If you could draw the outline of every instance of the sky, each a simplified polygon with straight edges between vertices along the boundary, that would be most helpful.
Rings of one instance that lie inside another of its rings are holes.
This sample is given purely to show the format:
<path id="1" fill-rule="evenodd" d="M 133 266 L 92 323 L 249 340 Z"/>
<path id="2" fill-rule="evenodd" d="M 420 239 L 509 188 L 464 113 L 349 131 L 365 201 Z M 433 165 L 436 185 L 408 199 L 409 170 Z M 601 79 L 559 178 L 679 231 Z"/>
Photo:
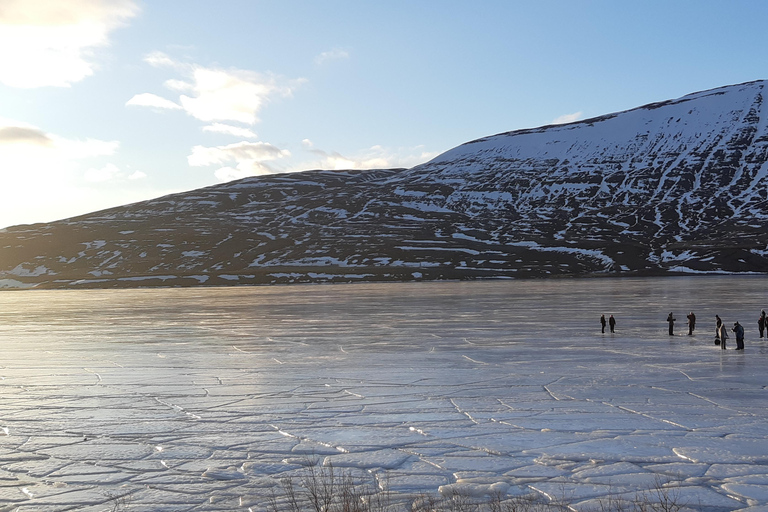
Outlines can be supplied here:
<path id="1" fill-rule="evenodd" d="M 251 176 L 316 169 L 358 169 L 412 167 L 465 142 L 497 133 L 589 118 L 724 85 L 768 78 L 768 3 L 761 0 L 708 1 L 647 0 L 642 2 L 570 0 L 515 1 L 391 0 L 384 2 L 361 0 L 228 0 L 217 2 L 197 0 L 0 0 L 0 227 L 55 220 Z"/>

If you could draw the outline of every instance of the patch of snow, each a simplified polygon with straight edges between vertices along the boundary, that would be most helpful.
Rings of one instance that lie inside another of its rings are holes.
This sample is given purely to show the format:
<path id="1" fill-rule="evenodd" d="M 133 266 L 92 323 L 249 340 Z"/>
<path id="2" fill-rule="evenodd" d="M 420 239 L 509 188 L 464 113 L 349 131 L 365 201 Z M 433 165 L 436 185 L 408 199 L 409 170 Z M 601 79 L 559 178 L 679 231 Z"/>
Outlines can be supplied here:
<path id="1" fill-rule="evenodd" d="M 465 234 L 463 233 L 454 233 L 451 238 L 458 239 L 462 239 L 475 242 L 483 242 L 483 241 Z"/>
<path id="2" fill-rule="evenodd" d="M 172 275 L 158 275 L 156 276 L 144 276 L 126 277 L 118 278 L 117 281 L 140 281 L 153 280 L 158 279 L 163 281 L 175 279 L 178 279 L 178 276 Z"/>
<path id="3" fill-rule="evenodd" d="M 332 279 L 341 277 L 349 279 L 361 279 L 374 276 L 374 274 L 344 274 L 342 275 L 323 273 L 308 272 L 307 276 L 314 279 Z"/>
<path id="4" fill-rule="evenodd" d="M 26 289 L 33 288 L 38 285 L 34 284 L 24 283 L 14 279 L 0 279 L 0 288 L 15 289 Z"/>
<path id="5" fill-rule="evenodd" d="M 480 251 L 459 247 L 430 247 L 422 246 L 424 247 L 414 246 L 398 246 L 395 248 L 408 251 L 423 251 L 427 250 L 432 251 L 438 251 L 459 252 L 474 255 L 480 254 Z"/>
<path id="6" fill-rule="evenodd" d="M 296 279 L 304 276 L 306 274 L 300 273 L 270 273 L 269 275 L 274 277 L 277 278 L 289 278 Z"/>
<path id="7" fill-rule="evenodd" d="M 525 247 L 534 250 L 544 252 L 558 252 L 571 254 L 601 261 L 607 270 L 615 264 L 614 260 L 608 256 L 604 255 L 601 251 L 592 249 L 585 249 L 569 247 L 558 247 L 542 246 L 535 242 L 531 241 L 512 242 L 507 245 L 514 246 Z"/>
<path id="8" fill-rule="evenodd" d="M 86 250 L 97 249 L 99 249 L 105 246 L 107 242 L 104 240 L 95 240 L 91 242 L 84 242 L 81 244 L 86 246 Z"/>
<path id="9" fill-rule="evenodd" d="M 37 277 L 48 274 L 55 275 L 55 273 L 51 272 L 47 267 L 40 265 L 31 270 L 24 268 L 24 264 L 19 264 L 11 270 L 6 273 L 20 277 Z"/>
<path id="10" fill-rule="evenodd" d="M 403 207 L 426 212 L 438 212 L 449 213 L 454 211 L 447 208 L 440 207 L 436 205 L 431 203 L 427 203 L 409 202 L 408 201 L 400 203 Z"/>

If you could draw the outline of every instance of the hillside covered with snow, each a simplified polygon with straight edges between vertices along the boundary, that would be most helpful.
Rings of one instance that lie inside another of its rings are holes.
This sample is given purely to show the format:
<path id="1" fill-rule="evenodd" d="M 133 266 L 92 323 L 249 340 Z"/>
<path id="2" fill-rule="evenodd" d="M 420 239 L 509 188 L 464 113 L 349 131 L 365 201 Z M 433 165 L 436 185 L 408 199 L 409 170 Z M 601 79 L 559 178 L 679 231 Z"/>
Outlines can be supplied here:
<path id="1" fill-rule="evenodd" d="M 767 272 L 768 264 L 768 114 L 763 99 L 768 81 L 757 81 L 702 92 L 580 122 L 504 133 L 466 143 L 414 168 L 359 171 L 314 171 L 249 178 L 46 224 L 18 226 L 0 230 L 0 287 L 108 287 L 290 283 L 605 275 L 661 275 L 675 273 Z"/>

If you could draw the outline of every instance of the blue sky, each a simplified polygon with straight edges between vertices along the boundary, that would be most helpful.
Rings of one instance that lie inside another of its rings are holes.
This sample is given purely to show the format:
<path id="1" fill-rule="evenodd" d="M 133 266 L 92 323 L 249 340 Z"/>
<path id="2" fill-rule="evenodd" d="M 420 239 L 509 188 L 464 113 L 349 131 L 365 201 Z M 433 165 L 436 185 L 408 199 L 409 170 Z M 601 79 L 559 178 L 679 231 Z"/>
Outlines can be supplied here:
<path id="1" fill-rule="evenodd" d="M 768 78 L 768 1 L 596 1 L 562 0 L 461 2 L 444 0 L 370 2 L 357 0 L 302 1 L 94 0 L 0 0 L 0 226 L 49 221 L 253 175 L 312 169 L 410 167 L 469 140 L 501 132 L 587 118 L 724 85 Z"/>

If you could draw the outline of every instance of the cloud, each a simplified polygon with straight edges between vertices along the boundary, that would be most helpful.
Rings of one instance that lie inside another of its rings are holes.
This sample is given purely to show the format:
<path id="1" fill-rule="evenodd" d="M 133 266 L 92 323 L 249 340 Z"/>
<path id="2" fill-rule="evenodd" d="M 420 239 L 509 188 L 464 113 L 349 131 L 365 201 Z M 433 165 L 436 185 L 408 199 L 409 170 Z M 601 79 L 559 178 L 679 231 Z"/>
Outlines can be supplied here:
<path id="1" fill-rule="evenodd" d="M 54 169 L 58 168 L 58 163 L 62 164 L 88 158 L 113 154 L 119 146 L 118 141 L 103 141 L 95 139 L 76 140 L 64 138 L 44 131 L 30 124 L 0 118 L 0 168 L 7 172 L 10 169 L 38 169 L 50 166 Z"/>
<path id="2" fill-rule="evenodd" d="M 0 128 L 0 145 L 6 145 L 23 144 L 35 146 L 47 147 L 51 146 L 53 142 L 48 135 L 38 129 L 20 126 L 6 126 Z"/>
<path id="3" fill-rule="evenodd" d="M 128 106 L 141 106 L 154 108 L 158 109 L 179 110 L 183 109 L 183 107 L 171 101 L 156 95 L 149 93 L 142 93 L 134 96 L 125 104 Z"/>
<path id="4" fill-rule="evenodd" d="M 287 97 L 292 95 L 293 91 L 303 83 L 303 79 L 289 80 L 273 74 L 264 74 L 246 70 L 210 68 L 192 64 L 178 63 L 159 51 L 146 56 L 144 60 L 155 67 L 169 67 L 182 74 L 182 79 L 175 78 L 165 81 L 164 86 L 172 91 L 181 93 L 178 98 L 178 105 L 190 115 L 201 121 L 209 122 L 228 121 L 252 125 L 259 121 L 257 115 L 266 103 L 275 97 Z M 152 106 L 165 105 L 165 109 L 177 103 L 148 93 L 135 95 L 128 104 L 143 106 Z"/>
<path id="5" fill-rule="evenodd" d="M 0 168 L 5 179 L 11 174 L 23 177 L 38 176 L 54 176 L 62 170 L 68 169 L 72 163 L 89 158 L 113 155 L 119 146 L 118 141 L 104 141 L 93 139 L 78 140 L 70 139 L 51 134 L 29 124 L 0 118 Z"/>
<path id="6" fill-rule="evenodd" d="M 565 124 L 577 121 L 581 119 L 584 112 L 581 111 L 570 114 L 563 115 L 558 117 L 551 122 L 551 124 Z"/>
<path id="7" fill-rule="evenodd" d="M 182 92 L 188 92 L 193 90 L 193 86 L 187 82 L 177 79 L 169 79 L 164 82 L 164 86 L 169 89 L 173 91 Z"/>
<path id="8" fill-rule="evenodd" d="M 101 168 L 83 169 L 91 159 L 110 157 L 119 149 L 119 142 L 90 139 L 81 140 L 65 138 L 45 131 L 29 124 L 0 118 L 0 203 L 0 227 L 20 222 L 45 221 L 85 212 L 95 204 L 105 208 L 105 200 L 97 195 L 91 198 L 96 202 L 83 203 L 84 185 L 102 181 L 115 171 L 109 164 Z"/>
<path id="9" fill-rule="evenodd" d="M 353 155 L 343 155 L 339 152 L 314 149 L 312 142 L 307 139 L 301 142 L 305 148 L 317 158 L 313 161 L 302 163 L 298 170 L 317 169 L 343 170 L 356 169 L 395 168 L 409 168 L 434 158 L 438 153 L 424 151 L 423 147 L 399 148 L 395 149 L 387 148 L 377 145 L 366 150 L 360 151 Z"/>
<path id="10" fill-rule="evenodd" d="M 156 51 L 145 56 L 144 61 L 154 67 L 176 67 L 179 65 L 166 54 L 162 52 Z"/>
<path id="11" fill-rule="evenodd" d="M 192 152 L 188 157 L 189 166 L 209 166 L 228 163 L 234 163 L 236 167 L 224 166 L 213 172 L 217 178 L 223 181 L 242 178 L 248 176 L 267 174 L 274 172 L 265 162 L 290 157 L 290 151 L 282 150 L 268 143 L 244 141 L 228 145 L 211 147 L 198 146 L 192 147 Z"/>
<path id="12" fill-rule="evenodd" d="M 117 166 L 111 163 L 107 163 L 103 168 L 99 169 L 92 168 L 85 171 L 84 178 L 87 182 L 96 183 L 108 181 L 112 180 L 119 176 L 120 172 Z"/>
<path id="13" fill-rule="evenodd" d="M 253 125 L 258 119 L 256 115 L 270 96 L 277 94 L 287 96 L 292 92 L 290 87 L 279 85 L 275 78 L 240 70 L 228 71 L 203 68 L 199 68 L 194 71 L 191 89 L 195 95 L 191 96 L 181 95 L 180 101 L 185 110 L 195 118 L 205 121 L 235 121 Z"/>
<path id="14" fill-rule="evenodd" d="M 287 151 L 279 149 L 271 144 L 262 142 L 241 142 L 224 146 L 211 147 L 197 146 L 193 147 L 192 154 L 188 158 L 190 166 L 204 166 L 228 161 L 232 160 L 237 161 L 252 160 L 259 161 L 268 161 L 290 155 Z"/>
<path id="15" fill-rule="evenodd" d="M 216 178 L 223 182 L 246 178 L 247 177 L 269 174 L 275 172 L 267 166 L 258 162 L 250 162 L 241 162 L 235 168 L 229 167 L 223 167 L 215 171 L 214 174 Z"/>
<path id="16" fill-rule="evenodd" d="M 93 74 L 95 65 L 93 61 L 94 49 L 108 45 L 108 36 L 110 32 L 124 24 L 138 13 L 138 5 L 132 0 L 3 0 L 0 4 L 0 82 L 16 88 L 32 88 L 49 86 L 66 87 Z"/>
<path id="17" fill-rule="evenodd" d="M 122 171 L 118 166 L 112 163 L 108 163 L 100 168 L 88 168 L 83 174 L 83 180 L 88 183 L 122 182 L 123 184 L 127 180 L 132 181 L 142 179 L 147 177 L 146 173 L 139 171 L 135 171 L 129 175 L 127 171 Z"/>
<path id="18" fill-rule="evenodd" d="M 202 129 L 203 131 L 231 135 L 242 138 L 249 138 L 253 139 L 257 138 L 257 134 L 249 129 L 220 123 L 213 123 L 212 125 L 204 126 Z"/>
<path id="19" fill-rule="evenodd" d="M 434 158 L 438 153 L 426 152 L 422 146 L 392 149 L 377 145 L 351 155 L 344 155 L 335 151 L 327 151 L 315 148 L 311 140 L 305 139 L 301 141 L 302 148 L 312 157 L 296 162 L 291 152 L 279 148 L 269 143 L 244 141 L 224 146 L 194 146 L 188 158 L 189 166 L 199 167 L 221 165 L 213 174 L 220 180 L 225 181 L 258 175 L 318 169 L 336 170 L 390 168 L 408 168 Z M 273 163 L 280 160 L 279 164 Z"/>
<path id="20" fill-rule="evenodd" d="M 333 50 L 324 52 L 320 54 L 315 57 L 314 62 L 316 66 L 321 66 L 333 61 L 344 60 L 348 59 L 350 56 L 348 51 L 340 49 L 333 49 Z"/>

